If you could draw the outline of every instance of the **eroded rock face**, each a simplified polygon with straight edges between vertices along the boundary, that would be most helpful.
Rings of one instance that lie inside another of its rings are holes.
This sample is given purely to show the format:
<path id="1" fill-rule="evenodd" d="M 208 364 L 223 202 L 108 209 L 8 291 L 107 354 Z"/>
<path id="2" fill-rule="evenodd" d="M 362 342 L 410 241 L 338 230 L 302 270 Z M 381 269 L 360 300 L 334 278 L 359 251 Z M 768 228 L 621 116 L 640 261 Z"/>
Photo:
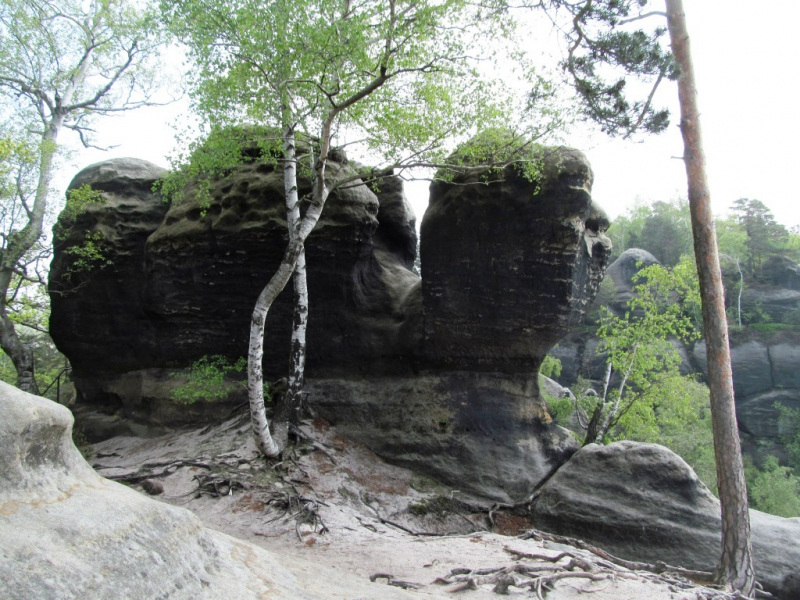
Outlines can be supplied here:
<path id="1" fill-rule="evenodd" d="M 212 182 L 207 206 L 203 206 L 189 186 L 182 202 L 169 207 L 151 189 L 164 170 L 143 161 L 124 159 L 93 165 L 77 175 L 70 188 L 86 184 L 102 192 L 103 202 L 88 205 L 55 250 L 50 285 L 54 313 L 50 331 L 60 350 L 70 357 L 82 400 L 117 409 L 136 419 L 171 424 L 215 418 L 242 399 L 238 396 L 214 405 L 166 406 L 176 382 L 169 373 L 186 367 L 204 355 L 221 354 L 233 361 L 246 355 L 250 316 L 257 296 L 279 264 L 286 244 L 282 172 L 263 162 L 244 164 L 227 178 Z M 349 375 L 404 370 L 398 339 L 405 319 L 403 306 L 409 291 L 420 279 L 410 271 L 416 240 L 403 189 L 390 179 L 382 196 L 387 207 L 384 228 L 378 222 L 379 199 L 364 185 L 348 187 L 330 195 L 322 218 L 306 244 L 311 305 L 308 334 L 308 375 Z M 265 351 L 266 375 L 276 377 L 286 374 L 292 296 L 290 289 L 279 297 L 268 316 Z M 70 251 L 83 243 L 86 235 L 101 235 L 100 246 L 109 264 L 74 274 L 77 256 Z M 348 164 L 332 162 L 329 167 L 331 177 L 354 175 Z M 300 196 L 311 190 L 309 181 L 300 180 Z"/>
<path id="2" fill-rule="evenodd" d="M 618 442 L 605 446 L 593 444 L 581 449 L 542 487 L 533 507 L 536 525 L 547 531 L 580 538 L 596 544 L 623 558 L 650 562 L 661 561 L 686 568 L 713 571 L 720 553 L 721 524 L 719 502 L 681 458 L 662 446 L 632 442 Z M 800 599 L 800 521 L 750 511 L 754 560 L 758 579 L 766 589 L 783 600 Z"/>
<path id="3" fill-rule="evenodd" d="M 56 343 L 69 358 L 76 374 L 112 372 L 119 373 L 154 365 L 159 353 L 159 323 L 148 314 L 146 294 L 145 242 L 163 220 L 169 208 L 152 190 L 153 184 L 167 171 L 147 161 L 126 158 L 110 160 L 87 167 L 76 176 L 70 186 L 71 190 L 86 185 L 102 193 L 103 203 L 91 203 L 71 222 L 62 216 L 56 230 L 49 286 L 51 305 L 50 331 Z M 85 244 L 87 235 L 94 237 L 94 243 L 101 248 L 103 259 L 91 261 L 81 268 L 81 257 L 71 252 Z"/>
<path id="4" fill-rule="evenodd" d="M 650 253 L 645 250 L 634 248 L 628 248 L 608 267 L 607 274 L 613 282 L 616 288 L 616 292 L 613 302 L 613 308 L 623 312 L 634 295 L 633 289 L 636 285 L 634 278 L 642 269 L 655 264 L 660 264 L 658 260 Z"/>
<path id="5" fill-rule="evenodd" d="M 457 178 L 452 183 L 434 182 L 431 186 L 431 198 L 421 228 L 421 257 L 423 268 L 424 355 L 427 362 L 449 368 L 484 371 L 535 372 L 547 351 L 585 315 L 604 273 L 611 245 L 604 232 L 608 225 L 606 215 L 591 201 L 592 170 L 582 153 L 565 147 L 546 151 L 544 177 L 540 182 L 529 182 L 511 166 L 486 185 L 483 173 Z"/>
<path id="6" fill-rule="evenodd" d="M 414 218 L 397 176 L 380 183 L 376 194 L 365 185 L 349 185 L 329 197 L 321 220 L 306 244 L 310 297 L 307 370 L 310 405 L 331 422 L 351 426 L 351 435 L 385 458 L 424 470 L 465 490 L 504 500 L 520 500 L 578 448 L 573 439 L 552 423 L 534 376 L 544 355 L 590 305 L 605 268 L 610 243 L 603 233 L 609 222 L 590 197 L 592 172 L 582 153 L 560 147 L 547 152 L 543 180 L 531 183 L 511 169 L 496 175 L 490 187 L 478 179 L 435 186 L 423 229 L 423 281 L 411 271 L 416 253 Z M 169 372 L 183 370 L 203 355 L 222 354 L 233 360 L 246 354 L 250 315 L 256 297 L 278 265 L 287 243 L 281 167 L 257 161 L 243 164 L 224 178 L 210 183 L 205 207 L 197 200 L 194 187 L 187 187 L 182 203 L 166 208 L 151 192 L 152 176 L 133 178 L 138 196 L 151 212 L 128 254 L 94 274 L 54 305 L 53 339 L 70 359 L 92 345 L 93 336 L 103 336 L 88 359 L 76 358 L 75 377 L 83 402 L 114 410 L 135 421 L 170 425 L 219 418 L 244 398 L 232 396 L 224 402 L 177 405 L 169 398 L 178 381 Z M 275 378 L 286 374 L 292 294 L 287 290 L 269 312 L 264 371 Z M 114 197 L 90 206 L 81 217 L 82 229 L 92 233 L 105 226 L 111 239 L 123 235 L 112 227 L 124 218 Z M 67 242 L 58 248 L 51 276 L 53 290 L 68 279 L 72 259 Z M 356 173 L 341 155 L 328 169 L 332 181 Z M 75 182 L 94 184 L 107 169 L 101 163 L 81 172 Z M 120 292 L 132 297 L 128 304 L 112 302 Z M 299 181 L 301 197 L 311 189 L 309 181 Z M 99 303 L 88 297 L 94 294 L 109 300 Z M 91 328 L 94 318 L 107 326 Z M 145 342 L 128 345 L 142 334 Z"/>
<path id="7" fill-rule="evenodd" d="M 84 460 L 71 441 L 72 417 L 68 409 L 0 382 L 0 516 L 0 537 L 3 541 L 0 556 L 0 576 L 3 599 L 28 600 L 35 598 L 89 598 L 103 600 L 126 598 L 216 599 L 221 598 L 274 598 L 278 600 L 318 600 L 345 593 L 344 589 L 332 589 L 323 595 L 311 592 L 267 550 L 205 528 L 192 512 L 150 499 L 122 485 L 100 478 Z M 366 586 L 355 580 L 346 592 L 367 594 Z M 394 598 L 407 597 L 399 591 L 390 595 Z"/>
<path id="8" fill-rule="evenodd" d="M 366 445 L 381 456 L 395 463 L 429 475 L 462 491 L 503 502 L 520 501 L 530 496 L 535 487 L 578 450 L 579 444 L 567 431 L 552 424 L 544 402 L 540 400 L 535 376 L 513 377 L 498 373 L 447 372 L 425 374 L 412 378 L 385 378 L 355 381 L 335 380 L 314 380 L 307 383 L 311 401 L 316 412 L 336 426 L 338 431 Z"/>

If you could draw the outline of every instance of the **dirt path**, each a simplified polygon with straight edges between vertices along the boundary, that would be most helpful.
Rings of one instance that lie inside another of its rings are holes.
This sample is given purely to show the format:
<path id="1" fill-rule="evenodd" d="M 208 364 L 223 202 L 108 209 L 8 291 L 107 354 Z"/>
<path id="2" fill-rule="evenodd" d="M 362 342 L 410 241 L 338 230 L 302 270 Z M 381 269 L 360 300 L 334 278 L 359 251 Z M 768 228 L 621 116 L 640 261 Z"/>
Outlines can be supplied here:
<path id="1" fill-rule="evenodd" d="M 467 511 L 465 504 L 481 505 L 480 501 L 403 468 L 388 465 L 364 447 L 342 437 L 321 421 L 305 425 L 304 432 L 314 440 L 281 464 L 267 463 L 255 450 L 246 418 L 238 417 L 216 427 L 180 431 L 156 438 L 117 437 L 95 445 L 90 462 L 102 476 L 136 480 L 147 474 L 164 488 L 158 499 L 190 509 L 209 527 L 268 549 L 308 587 L 328 597 L 355 600 L 416 597 L 453 598 L 453 591 L 465 583 L 435 584 L 456 569 L 487 569 L 527 564 L 544 569 L 554 568 L 548 560 L 520 560 L 507 551 L 553 557 L 566 550 L 574 557 L 588 560 L 597 558 L 571 547 L 513 537 L 530 526 L 524 517 L 505 514 L 497 517 L 496 526 L 504 535 L 483 531 L 490 526 L 485 513 Z M 581 577 L 559 580 L 547 596 L 548 600 L 567 600 L 572 598 L 679 600 L 699 598 L 698 592 L 657 584 L 629 571 L 595 581 Z M 474 600 L 497 599 L 493 586 L 473 572 L 460 578 L 472 578 L 477 589 L 463 591 L 464 597 Z M 348 581 L 368 582 L 373 577 L 374 595 L 349 595 Z M 536 597 L 529 589 L 510 587 L 509 596 Z M 411 534 L 407 531 L 454 535 L 443 537 Z M 398 586 L 405 581 L 413 591 L 404 593 Z M 560 571 L 570 558 L 558 562 Z"/>

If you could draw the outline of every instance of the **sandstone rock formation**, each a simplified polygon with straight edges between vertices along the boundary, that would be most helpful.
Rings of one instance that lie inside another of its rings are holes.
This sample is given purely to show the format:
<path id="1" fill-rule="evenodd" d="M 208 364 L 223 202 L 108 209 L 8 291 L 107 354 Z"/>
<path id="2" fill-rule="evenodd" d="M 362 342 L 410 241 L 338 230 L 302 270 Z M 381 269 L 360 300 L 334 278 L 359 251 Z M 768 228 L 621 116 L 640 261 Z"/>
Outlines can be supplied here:
<path id="1" fill-rule="evenodd" d="M 544 530 L 587 540 L 623 558 L 647 562 L 663 561 L 671 565 L 712 572 L 719 558 L 721 533 L 719 502 L 682 459 L 662 446 L 632 442 L 619 442 L 605 446 L 592 444 L 581 449 L 542 487 L 533 507 L 535 523 Z M 785 519 L 751 510 L 752 541 L 757 579 L 781 600 L 797 600 L 800 595 L 800 519 Z"/>
<path id="2" fill-rule="evenodd" d="M 116 599 L 121 598 L 219 599 L 224 598 L 294 600 L 319 600 L 346 593 L 332 584 L 323 594 L 309 589 L 321 589 L 315 582 L 299 580 L 267 550 L 203 527 L 194 513 L 150 499 L 126 487 L 99 477 L 84 460 L 71 441 L 72 417 L 68 409 L 0 382 L 0 527 L 0 578 L 3 598 L 18 600 L 68 598 Z M 353 579 L 347 584 L 346 594 L 369 594 L 369 583 Z M 411 596 L 400 591 L 385 590 L 381 595 L 398 600 Z"/>
<path id="3" fill-rule="evenodd" d="M 436 181 L 431 186 L 431 200 L 421 226 L 423 275 L 424 354 L 426 361 L 451 368 L 483 371 L 536 372 L 546 352 L 584 316 L 603 276 L 611 245 L 603 233 L 609 225 L 606 215 L 591 200 L 593 172 L 581 152 L 561 147 L 545 152 L 544 176 L 538 187 L 509 167 L 497 178 L 484 183 L 485 172 L 458 177 L 452 182 Z"/>
<path id="4" fill-rule="evenodd" d="M 624 313 L 628 302 L 634 295 L 633 289 L 637 283 L 633 281 L 634 277 L 642 269 L 660 262 L 652 254 L 642 249 L 631 248 L 626 250 L 608 267 L 607 275 L 613 281 L 616 291 L 613 303 L 613 308 Z"/>
<path id="5" fill-rule="evenodd" d="M 547 351 L 586 311 L 602 277 L 611 245 L 603 233 L 609 222 L 591 198 L 592 172 L 584 156 L 575 150 L 557 148 L 546 151 L 542 181 L 530 182 L 512 168 L 495 175 L 491 186 L 474 177 L 433 185 L 431 205 L 422 227 L 423 281 L 410 270 L 416 255 L 415 219 L 396 176 L 379 183 L 376 194 L 365 185 L 348 185 L 331 194 L 321 220 L 307 243 L 310 298 L 307 372 L 311 404 L 317 412 L 386 458 L 423 469 L 460 488 L 503 500 L 520 499 L 578 448 L 566 432 L 552 425 L 544 402 L 539 397 L 536 371 Z M 50 285 L 55 295 L 52 337 L 73 363 L 82 403 L 112 409 L 138 421 L 175 424 L 226 414 L 240 399 L 231 396 L 228 403 L 177 405 L 169 398 L 178 381 L 170 376 L 204 355 L 222 354 L 233 360 L 246 354 L 250 313 L 256 296 L 278 264 L 286 243 L 281 167 L 254 160 L 211 183 L 206 207 L 189 186 L 181 203 L 166 208 L 150 191 L 155 167 L 142 168 L 126 180 L 142 210 L 150 210 L 124 253 L 108 243 L 112 265 L 87 275 L 81 286 L 69 288 L 73 249 L 89 230 L 113 241 L 124 236 L 123 194 L 108 173 L 133 169 L 129 162 L 94 165 L 77 176 L 74 185 L 87 183 L 104 192 L 105 202 L 88 206 L 73 234 L 57 246 Z M 292 293 L 285 292 L 268 316 L 264 371 L 276 378 L 286 373 Z M 328 171 L 332 181 L 356 173 L 340 152 Z M 311 187 L 308 181 L 300 180 L 301 196 Z M 118 293 L 131 298 L 115 304 Z"/>

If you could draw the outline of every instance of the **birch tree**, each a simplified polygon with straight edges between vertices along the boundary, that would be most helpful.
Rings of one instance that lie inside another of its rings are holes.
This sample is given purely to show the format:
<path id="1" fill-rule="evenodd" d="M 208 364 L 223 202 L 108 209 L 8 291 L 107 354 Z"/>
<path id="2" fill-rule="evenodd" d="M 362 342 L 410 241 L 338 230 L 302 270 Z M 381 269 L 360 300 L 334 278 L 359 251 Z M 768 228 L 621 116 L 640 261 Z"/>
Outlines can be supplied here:
<path id="1" fill-rule="evenodd" d="M 258 298 L 253 312 L 248 357 L 248 386 L 254 435 L 259 448 L 266 456 L 278 456 L 286 442 L 287 420 L 297 413 L 299 391 L 302 384 L 305 347 L 305 321 L 309 307 L 305 283 L 304 243 L 316 224 L 331 192 L 339 186 L 361 184 L 361 180 L 329 178 L 326 170 L 335 134 L 346 131 L 369 156 L 380 157 L 383 167 L 372 171 L 375 179 L 411 165 L 436 166 L 447 153 L 447 142 L 462 141 L 478 122 L 491 127 L 511 110 L 497 86 L 489 87 L 470 64 L 476 48 L 469 36 L 481 26 L 474 8 L 462 0 L 425 1 L 405 0 L 312 0 L 253 2 L 218 0 L 184 0 L 161 4 L 171 27 L 186 44 L 197 71 L 191 82 L 195 108 L 204 119 L 216 124 L 243 122 L 280 127 L 289 242 L 282 262 Z M 273 437 L 265 415 L 263 395 L 263 352 L 265 320 L 272 303 L 294 275 L 296 306 L 291 350 L 289 390 Z M 306 168 L 310 172 L 313 190 L 304 214 L 299 209 L 297 168 Z M 302 136 L 307 162 L 298 161 L 298 134 Z"/>
<path id="2" fill-rule="evenodd" d="M 601 392 L 593 402 L 585 416 L 580 409 L 576 411 L 579 424 L 586 430 L 584 444 L 605 442 L 618 425 L 624 425 L 629 415 L 636 415 L 639 422 L 646 422 L 649 414 L 654 420 L 663 398 L 657 389 L 666 382 L 679 378 L 680 355 L 670 341 L 674 338 L 690 342 L 698 337 L 691 318 L 693 306 L 699 303 L 696 273 L 690 263 L 683 261 L 671 269 L 654 264 L 643 269 L 635 276 L 635 296 L 629 301 L 625 315 L 619 318 L 607 311 L 596 334 L 603 344 L 597 350 L 606 354 L 606 370 Z M 584 398 L 584 403 L 592 398 Z"/>
<path id="3" fill-rule="evenodd" d="M 2 207 L 3 217 L 0 233 L 0 345 L 14 363 L 17 373 L 17 385 L 24 390 L 37 393 L 32 352 L 20 339 L 15 326 L 13 306 L 23 284 L 42 281 L 35 268 L 45 248 L 44 225 L 50 202 L 50 183 L 59 153 L 61 132 L 66 129 L 76 133 L 85 146 L 91 145 L 93 118 L 132 109 L 149 103 L 153 79 L 147 72 L 147 64 L 160 44 L 159 29 L 151 14 L 135 9 L 130 3 L 119 0 L 57 0 L 1 0 L 0 5 L 0 135 L 12 142 L 16 149 L 3 157 Z"/>
<path id="4" fill-rule="evenodd" d="M 574 3 L 566 0 L 545 0 L 540 6 L 567 11 L 571 22 L 567 32 L 568 54 L 563 66 L 571 76 L 587 117 L 598 123 L 605 132 L 628 137 L 641 130 L 655 132 L 665 129 L 669 123 L 668 111 L 654 109 L 652 105 L 656 89 L 666 79 L 677 80 L 680 109 L 680 125 L 684 146 L 683 160 L 686 168 L 695 257 L 699 279 L 707 357 L 717 474 L 722 520 L 722 550 L 717 572 L 718 581 L 750 597 L 756 588 L 752 563 L 747 493 L 735 410 L 729 342 L 722 280 L 705 163 L 689 37 L 682 0 L 665 0 L 664 10 L 649 10 L 647 0 L 586 0 Z M 629 102 L 626 84 L 631 75 L 650 82 L 650 92 L 637 101 Z M 622 69 L 623 75 L 610 83 L 603 77 L 609 67 Z M 649 31 L 637 27 L 641 22 L 653 20 L 661 23 Z M 672 54 L 661 48 L 660 41 L 668 32 Z"/>

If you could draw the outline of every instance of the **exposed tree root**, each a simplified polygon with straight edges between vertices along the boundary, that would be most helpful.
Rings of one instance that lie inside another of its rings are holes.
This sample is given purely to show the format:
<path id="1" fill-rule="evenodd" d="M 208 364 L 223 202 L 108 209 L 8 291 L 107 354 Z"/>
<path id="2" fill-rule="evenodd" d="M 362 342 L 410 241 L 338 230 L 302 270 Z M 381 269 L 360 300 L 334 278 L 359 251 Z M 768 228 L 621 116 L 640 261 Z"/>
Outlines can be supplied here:
<path id="1" fill-rule="evenodd" d="M 694 582 L 704 584 L 712 584 L 714 580 L 713 574 L 709 572 L 686 569 L 669 565 L 660 561 L 653 564 L 630 561 L 616 557 L 607 552 L 580 539 L 556 535 L 532 529 L 522 535 L 518 539 L 534 539 L 540 541 L 545 540 L 557 543 L 569 545 L 589 552 L 611 563 L 631 570 L 648 571 L 656 574 L 673 573 Z"/>
<path id="2" fill-rule="evenodd" d="M 213 466 L 205 459 L 200 458 L 195 460 L 178 460 L 162 462 L 156 462 L 146 463 L 140 466 L 136 471 L 122 474 L 112 474 L 102 475 L 107 479 L 130 484 L 137 484 L 149 479 L 154 479 L 166 477 L 173 474 L 179 469 L 185 467 L 196 467 L 211 470 Z M 93 468 L 97 471 L 109 469 L 118 469 L 123 467 L 94 464 Z M 162 466 L 162 470 L 155 470 Z"/>
<path id="3" fill-rule="evenodd" d="M 395 579 L 393 575 L 385 573 L 376 573 L 369 577 L 371 582 L 375 583 L 379 579 L 386 579 L 388 585 L 402 588 L 403 589 L 408 589 L 415 590 L 423 588 L 425 585 Z"/>
<path id="4" fill-rule="evenodd" d="M 746 600 L 739 592 L 729 592 L 712 585 L 700 585 L 698 581 L 711 582 L 711 573 L 672 567 L 663 563 L 650 564 L 621 560 L 581 540 L 532 530 L 519 538 L 545 540 L 571 545 L 580 549 L 575 552 L 565 551 L 552 555 L 545 553 L 529 553 L 506 547 L 505 551 L 512 555 L 517 561 L 526 561 L 507 566 L 484 569 L 455 568 L 447 575 L 436 579 L 433 584 L 451 586 L 446 591 L 453 593 L 478 589 L 482 586 L 492 586 L 492 590 L 498 595 L 508 595 L 510 587 L 525 589 L 539 600 L 560 581 L 568 579 L 584 579 L 589 584 L 606 581 L 611 582 L 621 579 L 641 581 L 668 586 L 672 592 L 691 592 L 699 599 L 710 600 Z M 587 586 L 579 590 L 584 593 L 598 592 L 605 588 Z"/>

